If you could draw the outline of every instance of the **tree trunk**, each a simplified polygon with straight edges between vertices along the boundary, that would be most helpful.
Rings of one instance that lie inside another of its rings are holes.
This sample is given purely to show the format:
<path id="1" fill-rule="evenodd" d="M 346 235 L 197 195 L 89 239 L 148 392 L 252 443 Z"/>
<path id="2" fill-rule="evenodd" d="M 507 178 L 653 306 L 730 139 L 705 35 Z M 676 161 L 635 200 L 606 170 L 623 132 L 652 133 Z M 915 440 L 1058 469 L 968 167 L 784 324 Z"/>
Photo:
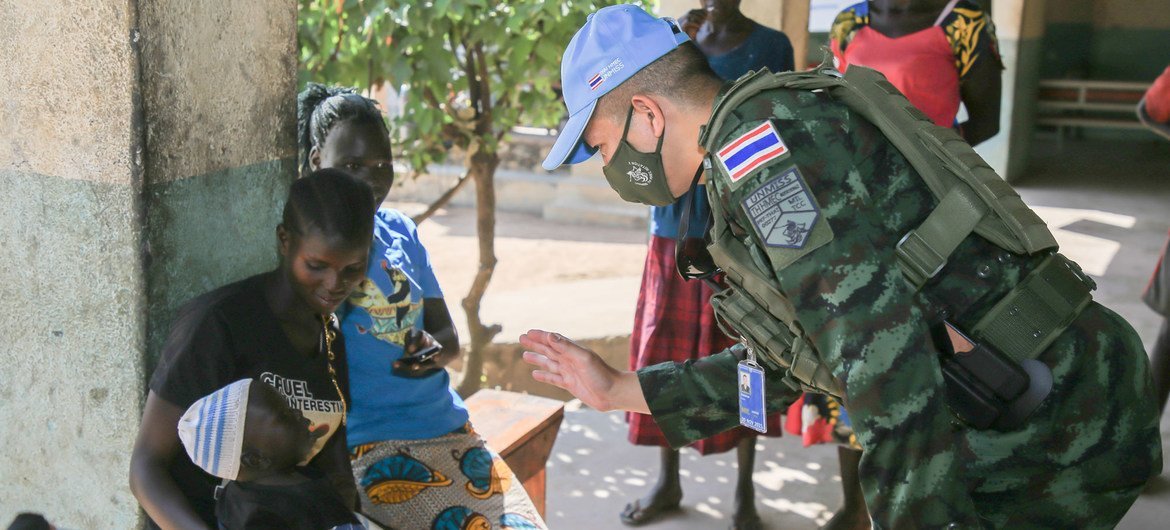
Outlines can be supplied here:
<path id="1" fill-rule="evenodd" d="M 457 390 L 461 396 L 467 397 L 482 387 L 484 357 L 494 338 L 502 329 L 498 324 L 485 325 L 481 320 L 479 314 L 481 302 L 493 274 L 497 261 L 494 251 L 496 201 L 494 185 L 494 173 L 499 163 L 498 153 L 480 149 L 471 157 L 468 168 L 469 178 L 474 178 L 476 186 L 476 211 L 479 254 L 479 267 L 472 285 L 462 304 L 467 317 L 470 340 L 470 345 L 464 364 L 464 377 Z"/>

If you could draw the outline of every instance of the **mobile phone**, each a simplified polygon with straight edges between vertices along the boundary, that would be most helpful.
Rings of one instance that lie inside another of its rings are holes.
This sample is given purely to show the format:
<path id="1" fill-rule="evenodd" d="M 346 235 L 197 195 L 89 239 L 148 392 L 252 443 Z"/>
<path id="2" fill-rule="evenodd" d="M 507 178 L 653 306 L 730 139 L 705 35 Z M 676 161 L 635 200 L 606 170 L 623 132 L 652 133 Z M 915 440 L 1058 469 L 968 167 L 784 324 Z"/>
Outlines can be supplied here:
<path id="1" fill-rule="evenodd" d="M 419 364 L 427 362 L 436 356 L 442 349 L 441 345 L 437 344 L 433 344 L 410 355 L 404 356 L 400 359 L 402 363 Z"/>

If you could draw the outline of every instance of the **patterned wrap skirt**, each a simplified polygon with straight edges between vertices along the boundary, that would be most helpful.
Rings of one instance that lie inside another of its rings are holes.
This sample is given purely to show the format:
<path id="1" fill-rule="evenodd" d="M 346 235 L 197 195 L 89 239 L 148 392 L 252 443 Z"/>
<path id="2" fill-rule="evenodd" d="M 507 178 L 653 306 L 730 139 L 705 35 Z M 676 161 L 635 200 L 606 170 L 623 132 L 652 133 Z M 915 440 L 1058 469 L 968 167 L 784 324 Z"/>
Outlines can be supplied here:
<path id="1" fill-rule="evenodd" d="M 721 333 L 709 301 L 713 292 L 704 282 L 683 280 L 677 273 L 674 256 L 675 242 L 672 238 L 651 236 L 634 319 L 634 327 L 631 337 L 630 369 L 635 370 L 662 362 L 694 360 L 726 349 L 737 342 Z M 668 443 L 651 416 L 628 412 L 629 440 L 632 444 L 668 447 Z M 695 443 L 691 447 L 705 455 L 725 452 L 735 447 L 740 440 L 759 435 L 754 431 L 741 426 Z M 781 411 L 773 411 L 768 420 L 768 436 L 781 436 Z"/>
<path id="2" fill-rule="evenodd" d="M 1166 318 L 1170 318 L 1170 267 L 1167 263 L 1170 259 L 1170 238 L 1169 236 L 1142 299 L 1151 309 Z"/>
<path id="3" fill-rule="evenodd" d="M 408 530 L 422 529 L 439 530 L 530 530 L 547 528 L 520 482 L 500 456 L 486 447 L 483 440 L 469 425 L 444 436 L 421 440 L 386 441 L 357 446 L 349 452 L 354 476 L 360 494 L 362 515 L 385 528 Z"/>

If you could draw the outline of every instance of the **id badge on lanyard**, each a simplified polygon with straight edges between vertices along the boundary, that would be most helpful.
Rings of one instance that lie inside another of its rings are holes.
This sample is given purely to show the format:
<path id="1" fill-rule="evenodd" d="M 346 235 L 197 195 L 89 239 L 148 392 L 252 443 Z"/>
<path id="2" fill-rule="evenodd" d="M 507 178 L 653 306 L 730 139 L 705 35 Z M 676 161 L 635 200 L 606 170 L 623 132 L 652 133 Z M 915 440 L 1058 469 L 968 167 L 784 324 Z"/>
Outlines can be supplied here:
<path id="1" fill-rule="evenodd" d="M 756 362 L 754 352 L 750 346 L 747 347 L 748 358 L 738 363 L 737 382 L 739 401 L 739 423 L 746 427 L 762 433 L 767 433 L 767 421 L 766 423 L 764 372 Z"/>

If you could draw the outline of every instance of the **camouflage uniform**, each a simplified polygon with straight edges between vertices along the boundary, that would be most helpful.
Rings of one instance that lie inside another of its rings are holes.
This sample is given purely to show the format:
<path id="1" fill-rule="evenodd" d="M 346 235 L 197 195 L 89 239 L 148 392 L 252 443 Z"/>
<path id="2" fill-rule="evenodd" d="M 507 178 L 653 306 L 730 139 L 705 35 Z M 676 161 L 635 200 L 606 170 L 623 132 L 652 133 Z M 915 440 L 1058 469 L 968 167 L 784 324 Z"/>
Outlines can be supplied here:
<path id="1" fill-rule="evenodd" d="M 859 470 L 875 528 L 1111 528 L 1128 509 L 1147 480 L 1161 469 L 1160 434 L 1146 357 L 1137 334 L 1120 316 L 1094 302 L 1037 358 L 1053 370 L 1054 390 L 1023 428 L 1008 432 L 972 430 L 959 423 L 945 405 L 936 336 L 944 319 L 967 330 L 1044 258 L 1012 254 L 973 234 L 963 241 L 941 273 L 915 293 L 896 264 L 895 247 L 902 236 L 922 223 L 937 202 L 921 179 L 876 127 L 823 93 L 773 88 L 744 101 L 714 137 L 723 146 L 770 119 L 791 151 L 732 182 L 726 170 L 714 160 L 708 186 L 711 204 L 718 204 L 736 237 L 767 254 L 756 253 L 758 264 L 773 272 L 778 289 L 793 303 L 800 325 L 822 360 L 845 385 L 845 405 L 865 453 Z M 654 418 L 675 448 L 738 425 L 737 364 L 745 354 L 741 345 L 704 359 L 649 367 L 637 373 Z M 791 177 L 793 167 L 821 214 L 802 248 L 767 248 L 742 203 L 774 179 Z M 768 372 L 768 411 L 780 410 L 800 395 L 780 381 L 784 373 Z"/>

